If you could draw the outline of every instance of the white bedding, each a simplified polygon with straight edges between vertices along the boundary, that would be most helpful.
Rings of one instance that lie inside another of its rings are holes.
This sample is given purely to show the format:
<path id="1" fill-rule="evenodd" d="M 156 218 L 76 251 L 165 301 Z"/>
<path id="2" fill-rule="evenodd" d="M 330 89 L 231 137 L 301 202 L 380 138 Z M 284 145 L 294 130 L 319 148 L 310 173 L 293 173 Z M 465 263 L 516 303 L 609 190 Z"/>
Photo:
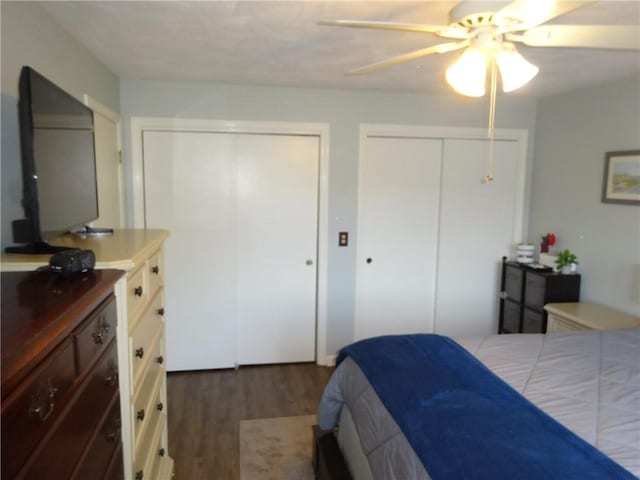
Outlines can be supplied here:
<path id="1" fill-rule="evenodd" d="M 640 478 L 640 328 L 621 330 L 560 332 L 546 335 L 498 335 L 455 339 L 516 390 L 568 428 Z M 351 359 L 347 358 L 336 370 L 325 391 L 318 413 L 320 428 L 331 429 L 338 421 L 343 401 L 348 407 L 360 445 L 351 445 L 344 450 L 360 449 L 368 461 L 372 477 L 376 479 L 429 479 L 428 475 L 395 422 L 386 410 L 361 371 Z M 356 469 L 361 472 L 365 470 L 361 465 Z"/>

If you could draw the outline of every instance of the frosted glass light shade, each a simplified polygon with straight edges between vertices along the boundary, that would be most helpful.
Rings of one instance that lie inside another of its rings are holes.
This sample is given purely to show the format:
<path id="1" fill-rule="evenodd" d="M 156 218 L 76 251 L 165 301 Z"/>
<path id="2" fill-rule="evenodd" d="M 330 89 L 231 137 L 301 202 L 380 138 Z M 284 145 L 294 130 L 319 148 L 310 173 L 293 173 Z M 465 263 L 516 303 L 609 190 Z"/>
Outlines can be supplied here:
<path id="1" fill-rule="evenodd" d="M 486 64 L 484 56 L 481 52 L 473 48 L 469 48 L 463 52 L 456 62 L 449 67 L 446 71 L 445 77 L 448 83 L 459 93 L 466 96 L 477 97 L 483 96 L 485 92 Z"/>
<path id="2" fill-rule="evenodd" d="M 539 68 L 526 60 L 517 51 L 513 45 L 504 44 L 502 49 L 498 54 L 496 59 L 502 80 L 503 92 L 510 92 L 523 86 L 537 75 Z"/>

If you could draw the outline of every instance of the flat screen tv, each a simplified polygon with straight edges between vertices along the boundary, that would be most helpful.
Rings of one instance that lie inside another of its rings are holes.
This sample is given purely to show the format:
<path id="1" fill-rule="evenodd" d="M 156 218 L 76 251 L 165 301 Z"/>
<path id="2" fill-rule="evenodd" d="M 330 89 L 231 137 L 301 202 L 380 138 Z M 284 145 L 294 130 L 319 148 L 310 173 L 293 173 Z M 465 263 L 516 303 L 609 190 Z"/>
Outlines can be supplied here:
<path id="1" fill-rule="evenodd" d="M 19 117 L 23 182 L 23 203 L 26 219 L 13 221 L 14 241 L 27 245 L 6 248 L 9 253 L 52 253 L 69 247 L 54 247 L 47 242 L 57 236 L 98 218 L 98 199 L 95 155 L 93 111 L 85 105 L 28 66 L 23 66 L 19 81 Z"/>

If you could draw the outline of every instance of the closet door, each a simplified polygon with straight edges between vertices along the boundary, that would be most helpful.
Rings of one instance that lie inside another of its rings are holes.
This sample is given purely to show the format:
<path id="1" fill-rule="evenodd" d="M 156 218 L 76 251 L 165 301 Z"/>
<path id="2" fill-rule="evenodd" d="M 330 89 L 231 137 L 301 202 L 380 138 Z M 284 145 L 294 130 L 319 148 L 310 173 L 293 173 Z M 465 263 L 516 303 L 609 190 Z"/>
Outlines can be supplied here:
<path id="1" fill-rule="evenodd" d="M 319 137 L 309 136 L 243 135 L 238 138 L 237 166 L 238 170 L 237 275 L 237 310 L 239 347 L 238 364 L 251 364 L 313 361 L 315 357 L 317 228 L 319 149 Z"/>
<path id="2" fill-rule="evenodd" d="M 236 342 L 237 225 L 236 147 L 236 137 L 232 134 L 193 132 L 144 131 L 145 227 L 168 229 L 170 235 L 165 245 L 165 279 L 167 370 L 188 370 L 232 367 L 236 362 L 237 351 Z"/>
<path id="3" fill-rule="evenodd" d="M 500 258 L 504 255 L 509 255 L 514 242 L 514 225 L 516 214 L 517 169 L 518 145 L 516 141 L 494 141 L 494 153 L 493 182 L 481 183 L 488 166 L 488 142 L 484 140 L 470 140 L 448 139 L 444 143 L 441 204 L 436 313 L 436 332 L 448 335 L 469 335 L 484 334 L 497 331 Z"/>
<path id="4" fill-rule="evenodd" d="M 319 138 L 311 136 L 231 134 L 208 132 L 189 132 L 145 131 L 143 139 L 146 227 L 167 229 L 171 234 L 166 244 L 167 370 L 187 370 L 221 368 L 244 364 L 314 361 L 315 357 L 317 235 Z"/>
<path id="5" fill-rule="evenodd" d="M 367 137 L 360 164 L 358 223 L 357 278 L 355 338 L 360 339 L 378 335 L 432 331 L 435 299 L 436 261 L 438 240 L 437 229 L 439 218 L 439 190 L 441 170 L 442 141 L 438 139 Z"/>

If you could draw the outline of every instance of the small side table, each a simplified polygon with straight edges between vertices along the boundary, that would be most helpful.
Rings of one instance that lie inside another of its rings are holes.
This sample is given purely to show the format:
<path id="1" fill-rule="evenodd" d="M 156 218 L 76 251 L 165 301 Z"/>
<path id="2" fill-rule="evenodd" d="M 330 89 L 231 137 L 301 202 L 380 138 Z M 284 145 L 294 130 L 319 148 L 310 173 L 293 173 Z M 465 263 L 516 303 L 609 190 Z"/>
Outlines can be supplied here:
<path id="1" fill-rule="evenodd" d="M 600 305 L 592 303 L 572 302 L 565 303 L 550 303 L 543 306 L 548 315 L 547 333 L 562 331 L 590 329 L 602 330 L 611 329 L 618 329 L 640 327 L 640 319 L 631 315 Z"/>

